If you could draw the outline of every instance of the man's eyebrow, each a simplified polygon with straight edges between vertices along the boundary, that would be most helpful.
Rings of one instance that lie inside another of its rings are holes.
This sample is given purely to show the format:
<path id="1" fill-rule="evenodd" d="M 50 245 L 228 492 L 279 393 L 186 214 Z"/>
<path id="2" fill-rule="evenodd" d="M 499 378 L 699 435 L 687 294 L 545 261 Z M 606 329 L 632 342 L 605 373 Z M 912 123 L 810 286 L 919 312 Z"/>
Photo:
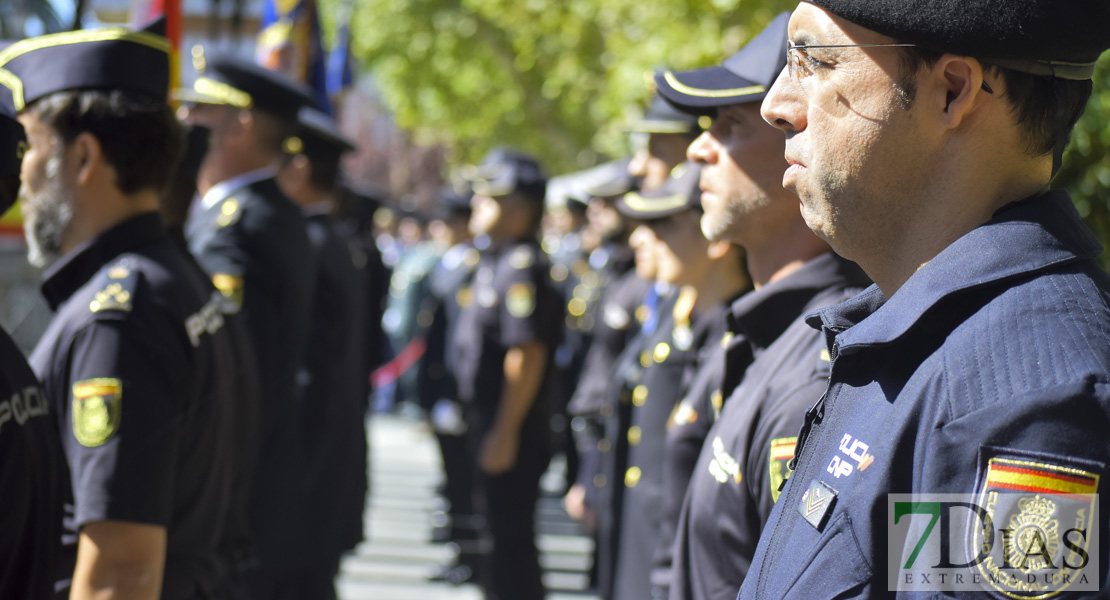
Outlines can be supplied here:
<path id="1" fill-rule="evenodd" d="M 796 45 L 803 46 L 803 45 L 818 44 L 816 38 L 806 31 L 802 31 L 791 37 L 791 42 Z"/>

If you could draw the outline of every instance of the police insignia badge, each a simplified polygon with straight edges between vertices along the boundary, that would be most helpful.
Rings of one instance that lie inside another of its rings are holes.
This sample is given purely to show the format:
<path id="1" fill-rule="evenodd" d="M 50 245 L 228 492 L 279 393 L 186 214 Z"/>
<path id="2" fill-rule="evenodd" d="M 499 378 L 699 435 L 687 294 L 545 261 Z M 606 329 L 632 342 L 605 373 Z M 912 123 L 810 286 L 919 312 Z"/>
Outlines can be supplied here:
<path id="1" fill-rule="evenodd" d="M 236 198 L 229 198 L 222 203 L 220 207 L 220 213 L 217 218 L 218 226 L 225 227 L 235 223 L 241 217 L 240 204 Z"/>
<path id="2" fill-rule="evenodd" d="M 518 318 L 525 318 L 531 315 L 535 308 L 535 289 L 532 284 L 524 283 L 518 283 L 511 285 L 506 294 L 505 301 L 506 308 L 511 316 Z"/>
<path id="3" fill-rule="evenodd" d="M 225 307 L 224 312 L 228 314 L 234 314 L 241 308 L 244 296 L 244 283 L 242 277 L 234 275 L 217 273 L 212 276 L 212 284 L 230 301 L 229 306 Z"/>
<path id="4" fill-rule="evenodd" d="M 87 447 L 95 447 L 103 445 L 117 432 L 121 419 L 122 384 L 118 378 L 96 378 L 76 382 L 73 386 L 72 423 L 73 433 L 78 442 Z"/>
<path id="5" fill-rule="evenodd" d="M 977 566 L 985 582 L 1008 598 L 1038 600 L 1056 596 L 1071 587 L 1089 589 L 1091 575 L 1083 570 L 1092 562 L 1091 553 L 1097 549 L 1090 545 L 1091 535 L 1098 526 L 1096 516 L 1099 475 L 1072 465 L 1053 464 L 1041 458 L 1025 458 L 1007 453 L 1006 457 L 995 456 L 989 459 L 981 481 L 978 504 L 991 519 L 993 527 L 989 530 L 986 524 L 974 528 L 969 553 L 982 559 Z"/>
<path id="6" fill-rule="evenodd" d="M 131 302 L 134 290 L 137 284 L 138 274 L 130 268 L 128 261 L 125 259 L 118 262 L 104 271 L 100 277 L 102 288 L 94 296 L 89 305 L 89 310 L 95 313 L 114 310 L 126 312 L 132 309 Z"/>
<path id="7" fill-rule="evenodd" d="M 797 436 L 772 439 L 770 449 L 769 463 L 770 490 L 773 501 L 777 502 L 783 485 L 790 473 L 789 464 L 794 456 L 797 440 Z"/>

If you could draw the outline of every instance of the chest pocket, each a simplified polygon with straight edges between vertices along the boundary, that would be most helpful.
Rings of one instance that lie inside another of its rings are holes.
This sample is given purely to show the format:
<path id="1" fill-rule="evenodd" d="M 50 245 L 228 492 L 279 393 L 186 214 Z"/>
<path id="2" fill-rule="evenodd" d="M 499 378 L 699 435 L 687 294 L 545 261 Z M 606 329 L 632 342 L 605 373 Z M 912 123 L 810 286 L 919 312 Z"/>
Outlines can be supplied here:
<path id="1" fill-rule="evenodd" d="M 873 594 L 870 585 L 873 570 L 863 556 L 852 527 L 851 519 L 847 512 L 841 511 L 829 523 L 809 556 L 804 560 L 796 578 L 786 589 L 782 597 L 794 599 L 827 598 L 858 598 L 869 597 Z M 798 521 L 798 527 L 809 527 L 804 521 Z M 789 557 L 775 557 L 770 560 L 789 560 Z"/>

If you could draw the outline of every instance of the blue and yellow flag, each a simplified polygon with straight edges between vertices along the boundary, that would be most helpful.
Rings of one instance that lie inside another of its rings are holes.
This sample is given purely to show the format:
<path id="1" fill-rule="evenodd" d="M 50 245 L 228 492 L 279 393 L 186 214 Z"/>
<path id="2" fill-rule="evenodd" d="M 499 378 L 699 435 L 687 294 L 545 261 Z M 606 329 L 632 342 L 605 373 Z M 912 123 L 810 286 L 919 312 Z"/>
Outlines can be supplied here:
<path id="1" fill-rule="evenodd" d="M 326 58 L 322 49 L 319 23 L 315 0 L 266 0 L 263 9 L 256 53 L 256 61 L 262 66 L 285 74 L 294 80 L 304 83 L 312 89 L 321 109 L 330 114 L 330 103 L 327 96 L 327 83 Z"/>

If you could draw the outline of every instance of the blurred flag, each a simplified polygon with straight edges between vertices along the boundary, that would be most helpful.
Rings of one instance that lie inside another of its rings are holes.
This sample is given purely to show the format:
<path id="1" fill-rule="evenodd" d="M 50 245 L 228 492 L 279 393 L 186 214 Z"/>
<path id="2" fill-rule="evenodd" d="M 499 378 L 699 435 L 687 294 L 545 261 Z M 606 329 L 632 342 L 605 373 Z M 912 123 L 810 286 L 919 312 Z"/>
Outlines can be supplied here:
<path id="1" fill-rule="evenodd" d="M 180 87 L 180 50 L 182 35 L 182 23 L 181 0 L 132 0 L 130 7 L 131 23 L 132 27 L 141 27 L 161 16 L 166 16 L 166 36 L 169 40 L 171 45 L 170 62 L 170 90 Z"/>
<path id="2" fill-rule="evenodd" d="M 336 21 L 337 28 L 334 43 L 328 58 L 326 86 L 327 92 L 333 103 L 353 82 L 353 60 L 350 49 L 350 23 L 352 15 L 352 4 L 351 0 L 346 0 L 341 5 Z"/>
<path id="3" fill-rule="evenodd" d="M 264 0 L 263 9 L 256 53 L 256 61 L 264 67 L 281 72 L 293 79 L 306 84 L 312 89 L 322 110 L 330 114 L 330 104 L 328 100 L 326 84 L 326 58 L 322 49 L 320 31 L 315 0 Z"/>

